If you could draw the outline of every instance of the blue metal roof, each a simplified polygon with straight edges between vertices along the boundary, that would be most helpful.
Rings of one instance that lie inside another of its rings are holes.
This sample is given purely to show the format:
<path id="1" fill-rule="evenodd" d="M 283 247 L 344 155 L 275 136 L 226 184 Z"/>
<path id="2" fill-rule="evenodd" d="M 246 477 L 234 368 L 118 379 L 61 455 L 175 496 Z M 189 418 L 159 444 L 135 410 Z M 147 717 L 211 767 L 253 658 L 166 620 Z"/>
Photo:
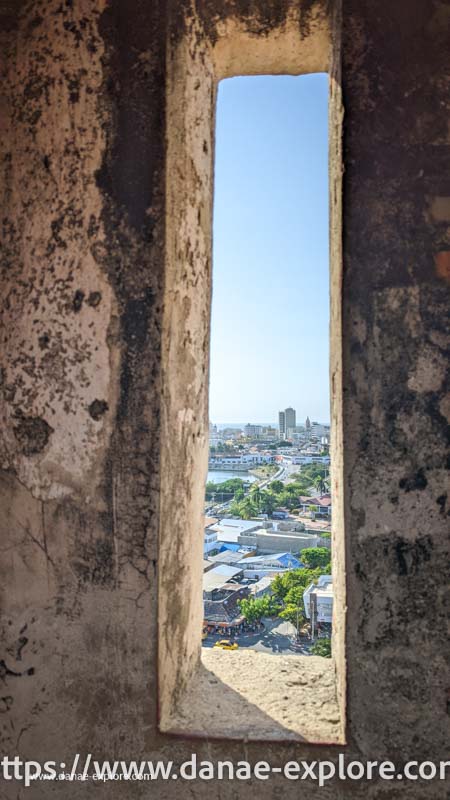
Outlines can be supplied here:
<path id="1" fill-rule="evenodd" d="M 297 558 L 289 552 L 285 552 L 283 553 L 276 553 L 267 555 L 253 556 L 238 563 L 243 565 L 245 562 L 255 564 L 255 563 L 263 565 L 268 562 L 277 562 L 282 567 L 289 569 L 294 569 L 304 567 L 304 564 Z"/>
<path id="2" fill-rule="evenodd" d="M 229 550 L 234 552 L 238 552 L 241 546 L 237 543 L 230 543 L 226 542 L 228 543 L 222 543 L 222 544 L 219 550 L 219 554 L 225 550 Z"/>
<path id="3" fill-rule="evenodd" d="M 303 566 L 302 562 L 290 553 L 282 553 L 277 556 L 277 561 L 284 566 L 294 568 L 298 568 Z"/>

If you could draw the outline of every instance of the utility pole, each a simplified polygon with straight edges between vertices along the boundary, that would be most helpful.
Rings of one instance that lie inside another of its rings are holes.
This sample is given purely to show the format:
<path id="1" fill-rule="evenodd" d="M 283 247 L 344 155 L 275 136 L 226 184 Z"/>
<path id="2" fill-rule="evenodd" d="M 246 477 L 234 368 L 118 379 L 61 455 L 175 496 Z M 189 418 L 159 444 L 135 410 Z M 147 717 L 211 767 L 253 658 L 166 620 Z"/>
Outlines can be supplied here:
<path id="1" fill-rule="evenodd" d="M 317 598 L 315 593 L 313 589 L 310 594 L 310 606 L 311 628 L 311 640 L 314 641 L 315 635 L 315 630 L 317 619 Z"/>

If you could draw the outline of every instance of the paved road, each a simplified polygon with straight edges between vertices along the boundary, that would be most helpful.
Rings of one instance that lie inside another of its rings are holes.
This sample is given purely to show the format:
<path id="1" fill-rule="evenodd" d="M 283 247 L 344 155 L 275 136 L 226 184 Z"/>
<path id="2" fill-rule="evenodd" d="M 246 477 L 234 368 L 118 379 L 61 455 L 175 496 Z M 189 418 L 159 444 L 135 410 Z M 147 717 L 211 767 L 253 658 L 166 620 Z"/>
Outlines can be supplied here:
<path id="1" fill-rule="evenodd" d="M 298 654 L 299 655 L 310 655 L 309 649 L 312 643 L 304 641 L 299 645 L 294 643 L 295 631 L 295 627 L 288 622 L 270 620 L 266 622 L 264 630 L 253 634 L 246 634 L 241 636 L 235 637 L 234 641 L 238 643 L 240 649 L 245 648 L 274 655 Z M 207 639 L 202 642 L 203 646 L 209 648 L 213 647 L 215 642 L 223 638 L 228 638 L 220 635 L 210 635 Z"/>

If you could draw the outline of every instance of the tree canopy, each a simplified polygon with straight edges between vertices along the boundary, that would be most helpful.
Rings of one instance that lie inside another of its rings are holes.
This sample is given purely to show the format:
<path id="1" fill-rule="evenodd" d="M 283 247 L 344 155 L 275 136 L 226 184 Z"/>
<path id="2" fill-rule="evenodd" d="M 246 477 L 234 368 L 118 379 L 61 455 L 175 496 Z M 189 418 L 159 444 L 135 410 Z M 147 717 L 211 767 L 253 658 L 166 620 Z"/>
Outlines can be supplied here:
<path id="1" fill-rule="evenodd" d="M 275 599 L 282 604 L 282 609 L 279 613 L 280 617 L 289 621 L 293 624 L 300 627 L 306 623 L 306 618 L 303 599 L 303 592 L 311 582 L 316 582 L 322 572 L 320 568 L 315 569 L 299 568 L 275 576 L 271 586 Z"/>
<path id="2" fill-rule="evenodd" d="M 301 551 L 301 558 L 302 560 L 308 568 L 313 569 L 320 567 L 324 571 L 329 571 L 330 567 L 331 551 L 326 547 L 312 547 L 310 548 L 306 548 Z"/>
<path id="3" fill-rule="evenodd" d="M 264 617 L 269 617 L 273 616 L 277 613 L 278 609 L 277 603 L 273 597 L 266 595 L 261 598 L 245 598 L 238 601 L 240 609 L 247 622 L 252 623 L 259 621 Z"/>

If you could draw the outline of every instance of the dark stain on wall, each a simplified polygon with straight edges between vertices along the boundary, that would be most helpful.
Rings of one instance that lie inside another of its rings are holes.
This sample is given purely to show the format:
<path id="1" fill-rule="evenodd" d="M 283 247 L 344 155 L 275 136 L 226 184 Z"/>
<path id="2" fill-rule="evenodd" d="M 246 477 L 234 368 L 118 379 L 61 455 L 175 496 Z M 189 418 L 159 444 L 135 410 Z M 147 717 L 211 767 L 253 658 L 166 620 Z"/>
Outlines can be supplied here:
<path id="1" fill-rule="evenodd" d="M 72 305 L 73 311 L 77 313 L 81 310 L 83 303 L 85 295 L 85 293 L 81 290 L 76 290 L 76 291 L 73 298 Z"/>
<path id="2" fill-rule="evenodd" d="M 107 46 L 106 64 L 109 75 L 105 88 L 109 106 L 114 116 L 114 132 L 110 139 L 109 153 L 97 177 L 98 185 L 126 215 L 126 222 L 135 232 L 151 241 L 153 224 L 151 211 L 155 196 L 155 181 L 162 166 L 161 139 L 164 129 L 164 44 L 165 22 L 164 4 L 159 1 L 150 5 L 143 0 L 137 0 L 131 5 L 125 0 L 119 0 L 108 5 L 102 16 L 99 27 Z"/>
<path id="3" fill-rule="evenodd" d="M 31 456 L 42 452 L 45 448 L 54 429 L 42 417 L 32 417 L 20 416 L 18 422 L 13 429 L 22 453 L 26 456 Z"/>
<path id="4" fill-rule="evenodd" d="M 87 302 L 90 307 L 95 308 L 100 304 L 101 300 L 101 292 L 97 291 L 93 291 L 92 293 L 91 291 L 88 297 Z"/>
<path id="5" fill-rule="evenodd" d="M 263 3 L 253 0 L 198 0 L 195 6 L 195 12 L 198 18 L 202 22 L 205 35 L 213 43 L 218 39 L 217 24 L 231 17 L 240 18 L 248 31 L 255 35 L 266 36 L 275 28 L 283 25 L 292 5 L 288 0 L 267 0 Z M 184 35 L 187 25 L 193 14 L 193 6 L 185 0 L 172 0 L 170 12 L 171 24 L 171 37 L 174 42 Z M 309 32 L 313 14 L 328 15 L 331 5 L 330 0 L 307 0 L 301 3 L 300 29 L 303 36 L 307 36 Z"/>
<path id="6" fill-rule="evenodd" d="M 108 403 L 104 400 L 100 400 L 96 399 L 89 405 L 88 409 L 90 416 L 96 421 L 100 420 L 103 415 L 105 414 L 108 409 Z"/>
<path id="7" fill-rule="evenodd" d="M 400 479 L 399 484 L 399 488 L 403 489 L 406 492 L 425 490 L 428 482 L 422 467 L 416 473 L 410 476 L 404 477 Z"/>

